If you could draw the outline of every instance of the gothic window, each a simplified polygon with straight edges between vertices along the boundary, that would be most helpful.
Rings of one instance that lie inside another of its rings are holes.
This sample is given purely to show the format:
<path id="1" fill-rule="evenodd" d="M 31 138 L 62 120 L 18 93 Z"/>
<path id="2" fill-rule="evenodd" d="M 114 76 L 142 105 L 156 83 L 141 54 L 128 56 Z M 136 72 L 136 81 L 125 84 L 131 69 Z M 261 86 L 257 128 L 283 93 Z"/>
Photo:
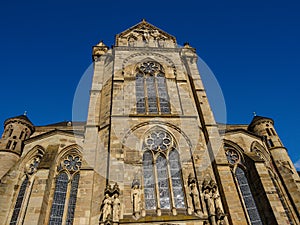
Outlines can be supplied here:
<path id="1" fill-rule="evenodd" d="M 30 192 L 29 189 L 31 188 L 30 184 L 32 184 L 32 178 L 30 183 L 30 180 L 29 180 L 32 176 L 37 170 L 38 165 L 39 165 L 41 155 L 34 157 L 33 159 L 26 167 L 25 169 L 26 173 L 25 178 L 20 186 L 16 201 L 10 222 L 10 225 L 14 225 L 17 224 L 20 217 L 21 211 L 27 203 L 25 198 L 26 194 L 26 193 Z"/>
<path id="2" fill-rule="evenodd" d="M 145 151 L 143 157 L 144 179 L 145 206 L 146 210 L 159 209 L 185 208 L 185 201 L 183 189 L 182 178 L 179 156 L 173 138 L 166 132 L 164 130 L 156 129 L 149 133 L 145 138 L 143 148 Z"/>
<path id="3" fill-rule="evenodd" d="M 73 224 L 74 215 L 76 203 L 77 197 L 78 186 L 79 182 L 80 174 L 78 173 L 76 173 L 73 178 L 73 180 L 71 186 L 71 190 L 69 202 L 68 209 L 67 217 L 66 222 L 66 224 Z"/>
<path id="4" fill-rule="evenodd" d="M 144 185 L 145 203 L 146 209 L 155 209 L 156 207 L 155 187 L 154 184 L 155 186 L 153 171 L 153 158 L 152 153 L 148 151 L 144 153 L 143 158 L 144 178 Z"/>
<path id="5" fill-rule="evenodd" d="M 252 194 L 250 189 L 248 181 L 244 171 L 239 167 L 237 167 L 236 170 L 235 174 L 242 196 L 244 200 L 245 206 L 248 213 L 249 219 L 250 217 L 251 224 L 256 225 L 262 225 L 262 222 L 257 208 Z"/>
<path id="6" fill-rule="evenodd" d="M 28 177 L 26 176 L 25 180 L 22 182 L 17 198 L 13 213 L 10 223 L 10 225 L 14 225 L 18 223 L 17 222 L 19 217 L 20 209 L 21 211 L 23 201 L 27 186 L 28 182 Z"/>
<path id="7" fill-rule="evenodd" d="M 247 177 L 244 171 L 241 167 L 243 166 L 240 154 L 234 149 L 225 146 L 226 154 L 227 159 L 230 164 L 234 166 L 234 176 L 240 193 L 243 200 L 243 204 L 247 213 L 249 218 L 249 222 L 253 225 L 262 225 L 262 223 L 257 207 L 250 188 Z"/>
<path id="8" fill-rule="evenodd" d="M 62 223 L 63 216 L 65 203 L 67 191 L 68 183 L 68 176 L 66 172 L 62 172 L 57 176 L 56 181 L 55 190 L 52 205 L 50 220 L 49 224 L 51 225 L 60 224 Z"/>
<path id="9" fill-rule="evenodd" d="M 184 197 L 182 190 L 183 190 L 181 178 L 182 176 L 180 168 L 179 155 L 177 151 L 176 150 L 172 150 L 169 154 L 169 160 L 171 176 L 172 182 L 173 192 L 175 203 L 175 207 L 178 208 L 185 208 Z"/>
<path id="10" fill-rule="evenodd" d="M 63 221 L 66 221 L 66 224 L 73 224 L 74 215 L 76 204 L 79 180 L 80 177 L 79 170 L 81 166 L 81 160 L 79 156 L 68 155 L 61 163 L 58 167 L 58 174 L 56 178 L 55 189 L 54 194 L 49 221 L 49 225 L 57 225 L 62 224 Z M 65 200 L 68 199 L 68 201 Z"/>
<path id="11" fill-rule="evenodd" d="M 153 114 L 170 114 L 170 108 L 169 99 L 167 91 L 166 81 L 164 72 L 163 67 L 159 64 L 152 61 L 142 63 L 139 67 L 136 76 L 136 90 L 137 112 L 139 114 L 146 114 L 144 113 Z"/>
<path id="12" fill-rule="evenodd" d="M 158 183 L 158 187 L 160 203 L 160 208 L 163 209 L 170 209 L 170 197 L 168 181 L 167 161 L 165 157 L 160 154 L 157 159 L 156 161 L 157 179 Z"/>

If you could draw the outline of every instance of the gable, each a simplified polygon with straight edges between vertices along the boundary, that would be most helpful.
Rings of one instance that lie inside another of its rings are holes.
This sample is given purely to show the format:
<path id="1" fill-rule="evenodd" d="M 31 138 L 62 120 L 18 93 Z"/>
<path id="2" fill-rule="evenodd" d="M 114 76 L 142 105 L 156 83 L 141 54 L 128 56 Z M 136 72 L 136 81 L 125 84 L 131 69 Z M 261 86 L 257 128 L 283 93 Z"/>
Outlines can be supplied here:
<path id="1" fill-rule="evenodd" d="M 117 46 L 140 47 L 176 47 L 176 41 L 175 37 L 171 35 L 149 23 L 144 20 L 141 21 L 141 22 L 117 35 L 116 36 L 116 44 Z"/>

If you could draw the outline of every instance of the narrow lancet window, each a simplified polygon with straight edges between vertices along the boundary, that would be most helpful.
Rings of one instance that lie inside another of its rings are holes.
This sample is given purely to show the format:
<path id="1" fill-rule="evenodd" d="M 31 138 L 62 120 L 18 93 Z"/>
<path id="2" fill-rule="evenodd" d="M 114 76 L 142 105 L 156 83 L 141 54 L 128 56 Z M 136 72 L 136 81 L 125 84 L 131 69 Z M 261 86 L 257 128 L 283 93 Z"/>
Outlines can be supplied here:
<path id="1" fill-rule="evenodd" d="M 157 171 L 158 183 L 159 192 L 160 202 L 160 208 L 163 209 L 170 209 L 170 196 L 169 189 L 168 180 L 167 163 L 166 158 L 161 155 L 159 155 L 156 162 Z"/>
<path id="2" fill-rule="evenodd" d="M 143 74 L 137 74 L 136 77 L 136 91 L 137 111 L 138 114 L 142 114 L 146 112 L 145 103 L 145 97 L 144 82 L 144 78 Z"/>
<path id="3" fill-rule="evenodd" d="M 55 189 L 52 206 L 50 218 L 49 225 L 53 225 L 62 224 L 63 215 L 64 211 L 66 196 L 68 184 L 68 176 L 64 171 L 57 176 Z"/>
<path id="4" fill-rule="evenodd" d="M 68 207 L 68 212 L 66 222 L 66 224 L 73 224 L 75 210 L 77 197 L 78 187 L 80 175 L 81 174 L 77 173 L 73 176 L 73 179 L 71 185 L 70 197 Z"/>
<path id="5" fill-rule="evenodd" d="M 175 206 L 177 208 L 185 208 L 185 204 L 181 177 L 182 177 L 181 172 L 181 170 L 179 160 L 179 156 L 177 151 L 176 150 L 172 150 L 169 154 L 169 160 L 171 176 L 173 191 Z"/>
<path id="6" fill-rule="evenodd" d="M 249 186 L 247 178 L 244 171 L 239 167 L 237 167 L 236 172 L 235 174 L 243 197 L 246 208 L 247 211 L 252 225 L 262 225 L 262 222 L 255 203 L 252 193 Z"/>
<path id="7" fill-rule="evenodd" d="M 17 223 L 22 205 L 24 199 L 25 191 L 26 193 L 26 188 L 28 184 L 28 178 L 27 175 L 25 179 L 22 183 L 18 194 L 16 203 L 14 209 L 12 217 L 10 223 L 10 225 L 14 225 L 17 224 Z"/>
<path id="8" fill-rule="evenodd" d="M 144 178 L 144 183 L 145 201 L 146 209 L 156 209 L 156 204 L 155 189 L 155 185 L 153 173 L 153 158 L 151 152 L 145 152 L 143 158 Z"/>

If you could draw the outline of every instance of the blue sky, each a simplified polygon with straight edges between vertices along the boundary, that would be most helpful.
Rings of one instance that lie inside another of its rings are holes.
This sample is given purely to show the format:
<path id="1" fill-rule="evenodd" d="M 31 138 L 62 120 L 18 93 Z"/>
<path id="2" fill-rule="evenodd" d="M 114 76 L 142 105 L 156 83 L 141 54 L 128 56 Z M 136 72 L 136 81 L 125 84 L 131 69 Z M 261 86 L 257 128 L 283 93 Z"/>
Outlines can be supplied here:
<path id="1" fill-rule="evenodd" d="M 300 66 L 300 1 L 177 1 L 112 1 L 58 1 L 17 1 L 1 2 L 0 13 L 0 72 L 1 76 L 0 91 L 2 102 L 0 123 L 9 117 L 22 114 L 26 109 L 29 117 L 36 126 L 72 119 L 72 102 L 77 85 L 82 75 L 91 63 L 91 47 L 102 40 L 109 46 L 114 45 L 114 35 L 137 23 L 143 18 L 176 37 L 179 45 L 189 42 L 214 73 L 222 89 L 227 108 L 227 123 L 246 124 L 250 122 L 254 111 L 259 115 L 273 118 L 278 132 L 292 159 L 296 163 L 300 158 L 298 143 L 300 132 L 299 128 L 300 118 L 299 96 Z M 300 160 L 298 164 L 300 170 Z"/>

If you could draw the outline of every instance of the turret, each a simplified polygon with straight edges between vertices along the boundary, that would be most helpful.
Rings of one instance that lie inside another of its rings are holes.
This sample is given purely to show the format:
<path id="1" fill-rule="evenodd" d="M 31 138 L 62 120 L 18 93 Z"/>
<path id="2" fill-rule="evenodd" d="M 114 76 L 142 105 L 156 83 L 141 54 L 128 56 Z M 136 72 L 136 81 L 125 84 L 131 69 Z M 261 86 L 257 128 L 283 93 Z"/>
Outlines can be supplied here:
<path id="1" fill-rule="evenodd" d="M 254 116 L 254 117 L 248 128 L 248 130 L 254 133 L 263 137 L 265 141 L 268 148 L 280 147 L 284 147 L 274 127 L 274 122 L 272 119 L 265 117 L 258 116 Z"/>
<path id="2" fill-rule="evenodd" d="M 300 187 L 299 183 L 300 181 L 299 176 L 287 152 L 287 149 L 283 145 L 274 127 L 274 121 L 269 118 L 258 116 L 254 116 L 254 117 L 248 128 L 249 131 L 261 136 L 264 140 L 269 151 L 271 155 L 272 161 L 276 168 L 276 172 L 278 173 L 281 180 L 282 180 L 288 194 L 294 204 L 293 205 L 296 213 L 297 211 L 299 216 L 300 209 Z"/>
<path id="3" fill-rule="evenodd" d="M 1 165 L 0 172 L 0 178 L 15 164 L 20 157 L 22 153 L 23 147 L 23 141 L 29 138 L 34 131 L 34 127 L 33 125 L 26 115 L 22 115 L 7 119 L 4 123 L 4 131 L 0 140 L 0 161 Z"/>

